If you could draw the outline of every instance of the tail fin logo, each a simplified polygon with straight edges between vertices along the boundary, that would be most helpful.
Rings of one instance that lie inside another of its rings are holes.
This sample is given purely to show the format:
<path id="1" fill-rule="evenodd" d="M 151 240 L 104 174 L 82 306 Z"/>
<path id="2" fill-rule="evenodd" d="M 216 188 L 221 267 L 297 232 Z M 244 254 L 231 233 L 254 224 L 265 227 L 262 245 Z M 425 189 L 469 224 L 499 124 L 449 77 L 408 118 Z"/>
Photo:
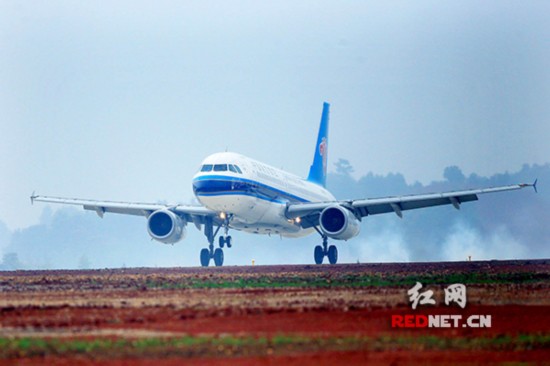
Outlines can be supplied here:
<path id="1" fill-rule="evenodd" d="M 319 145 L 319 153 L 321 156 L 322 157 L 323 171 L 326 172 L 327 164 L 327 158 L 328 156 L 327 151 L 328 147 L 327 145 L 327 141 L 326 137 L 323 137 L 321 142 Z"/>
<path id="2" fill-rule="evenodd" d="M 328 135 L 329 113 L 329 104 L 325 102 L 323 105 L 323 110 L 319 127 L 316 143 L 314 146 L 313 159 L 312 165 L 310 167 L 309 174 L 307 180 L 324 187 L 326 183 L 326 178 L 328 155 Z"/>

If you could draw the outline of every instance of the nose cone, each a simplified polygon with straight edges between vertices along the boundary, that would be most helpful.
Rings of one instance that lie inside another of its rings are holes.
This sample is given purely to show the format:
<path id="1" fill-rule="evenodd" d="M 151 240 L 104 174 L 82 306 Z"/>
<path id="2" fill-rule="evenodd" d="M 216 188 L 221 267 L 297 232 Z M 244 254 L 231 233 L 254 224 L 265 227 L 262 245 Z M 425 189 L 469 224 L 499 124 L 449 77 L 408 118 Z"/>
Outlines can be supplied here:
<path id="1" fill-rule="evenodd" d="M 193 190 L 195 195 L 198 199 L 201 196 L 213 196 L 223 194 L 232 190 L 231 181 L 218 178 L 213 180 L 212 177 L 204 176 L 198 176 L 193 181 Z"/>
<path id="2" fill-rule="evenodd" d="M 198 201 L 203 205 L 208 207 L 207 203 L 204 199 L 208 194 L 209 190 L 208 188 L 208 184 L 205 179 L 200 177 L 201 176 L 197 176 L 193 178 L 192 184 L 193 192 Z"/>
<path id="3" fill-rule="evenodd" d="M 195 197 L 199 197 L 201 194 L 206 192 L 206 183 L 204 179 L 205 178 L 201 179 L 200 175 L 196 175 L 193 179 L 192 182 L 192 186 Z"/>
<path id="4" fill-rule="evenodd" d="M 198 185 L 196 179 L 197 178 L 193 178 L 193 183 L 192 181 L 193 189 L 193 193 L 196 197 L 197 193 Z"/>

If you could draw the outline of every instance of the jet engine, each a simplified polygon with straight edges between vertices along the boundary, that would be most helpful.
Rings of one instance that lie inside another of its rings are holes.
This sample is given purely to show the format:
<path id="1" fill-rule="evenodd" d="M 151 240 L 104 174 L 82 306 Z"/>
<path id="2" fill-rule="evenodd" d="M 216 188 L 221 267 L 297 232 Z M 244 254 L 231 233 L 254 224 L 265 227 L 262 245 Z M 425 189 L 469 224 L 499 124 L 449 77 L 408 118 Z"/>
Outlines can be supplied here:
<path id="1" fill-rule="evenodd" d="M 163 210 L 154 211 L 148 218 L 147 227 L 149 233 L 152 238 L 166 244 L 172 244 L 177 242 L 184 238 L 186 234 L 186 223 L 176 214 L 168 210 Z"/>
<path id="2" fill-rule="evenodd" d="M 339 240 L 347 240 L 358 235 L 360 230 L 360 225 L 359 221 L 351 211 L 342 206 L 334 205 L 325 208 L 321 213 L 319 219 L 321 229 L 324 234 L 331 238 Z"/>

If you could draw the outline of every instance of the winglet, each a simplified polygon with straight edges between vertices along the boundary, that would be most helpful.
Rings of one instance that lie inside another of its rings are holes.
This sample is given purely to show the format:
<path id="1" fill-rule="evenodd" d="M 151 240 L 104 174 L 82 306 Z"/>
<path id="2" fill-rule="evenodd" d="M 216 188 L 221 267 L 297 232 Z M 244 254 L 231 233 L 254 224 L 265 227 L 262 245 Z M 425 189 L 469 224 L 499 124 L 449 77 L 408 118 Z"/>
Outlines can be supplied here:
<path id="1" fill-rule="evenodd" d="M 518 185 L 522 188 L 529 187 L 533 187 L 533 188 L 537 194 L 538 193 L 537 186 L 538 178 L 531 184 L 523 183 Z"/>
<path id="2" fill-rule="evenodd" d="M 328 135 L 329 113 L 330 104 L 326 102 L 323 105 L 323 109 L 319 129 L 318 136 L 315 148 L 313 163 L 312 163 L 307 180 L 311 182 L 315 183 L 324 187 L 326 183 L 327 160 L 328 154 Z"/>
<path id="3" fill-rule="evenodd" d="M 37 195 L 35 195 L 35 191 L 34 190 L 30 198 L 31 202 L 31 205 L 35 204 L 34 203 L 34 199 L 37 198 Z"/>

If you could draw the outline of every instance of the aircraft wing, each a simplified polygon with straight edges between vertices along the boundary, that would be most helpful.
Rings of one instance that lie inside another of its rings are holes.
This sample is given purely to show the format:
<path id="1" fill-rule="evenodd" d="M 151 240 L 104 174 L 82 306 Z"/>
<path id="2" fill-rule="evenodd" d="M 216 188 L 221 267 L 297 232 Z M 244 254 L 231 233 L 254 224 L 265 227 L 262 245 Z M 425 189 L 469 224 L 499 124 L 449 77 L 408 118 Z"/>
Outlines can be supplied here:
<path id="1" fill-rule="evenodd" d="M 292 219 L 299 217 L 303 218 L 302 223 L 302 227 L 309 227 L 318 225 L 319 217 L 322 210 L 329 206 L 338 205 L 345 207 L 354 212 L 357 217 L 364 217 L 369 215 L 373 215 L 393 212 L 402 218 L 402 211 L 442 205 L 452 205 L 459 210 L 461 203 L 478 200 L 478 195 L 481 194 L 516 190 L 528 187 L 532 187 L 536 190 L 536 181 L 532 184 L 519 184 L 489 188 L 447 192 L 378 198 L 372 198 L 352 200 L 312 203 L 308 203 L 288 204 L 286 214 L 287 218 Z"/>
<path id="2" fill-rule="evenodd" d="M 95 211 L 101 218 L 106 213 L 112 213 L 142 216 L 148 217 L 153 212 L 161 209 L 165 209 L 173 212 L 177 214 L 187 222 L 192 222 L 198 225 L 204 223 L 206 217 L 211 217 L 215 219 L 217 217 L 217 213 L 202 206 L 180 205 L 157 204 L 151 203 L 117 202 L 113 201 L 104 201 L 81 199 L 41 196 L 33 194 L 31 197 L 31 203 L 37 202 L 41 202 L 61 204 L 67 204 L 81 206 L 86 210 L 90 210 Z"/>

